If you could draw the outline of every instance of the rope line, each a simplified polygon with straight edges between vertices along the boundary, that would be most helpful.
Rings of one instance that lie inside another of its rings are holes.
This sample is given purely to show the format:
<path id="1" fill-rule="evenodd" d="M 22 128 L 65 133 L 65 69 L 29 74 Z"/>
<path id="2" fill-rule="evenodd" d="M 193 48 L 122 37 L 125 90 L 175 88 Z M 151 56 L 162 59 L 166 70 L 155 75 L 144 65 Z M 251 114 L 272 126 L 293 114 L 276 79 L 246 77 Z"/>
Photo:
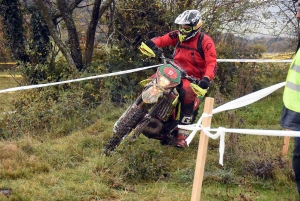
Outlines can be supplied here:
<path id="1" fill-rule="evenodd" d="M 122 71 L 106 74 L 104 74 L 82 78 L 75 79 L 57 82 L 41 84 L 36 85 L 32 85 L 17 87 L 0 90 L 0 93 L 4 93 L 9 92 L 23 90 L 32 89 L 56 85 L 69 83 L 82 81 L 87 80 L 100 78 L 112 76 L 121 75 L 140 71 L 160 66 L 161 64 L 157 64 L 159 65 L 155 65 L 144 67 L 128 70 Z M 293 61 L 291 60 L 280 60 L 264 59 L 266 60 L 258 59 L 217 59 L 217 62 L 255 62 L 260 63 L 273 62 L 290 63 Z"/>
<path id="2" fill-rule="evenodd" d="M 216 108 L 212 112 L 212 114 L 205 114 L 204 112 L 196 124 L 188 125 L 178 125 L 178 127 L 184 129 L 188 130 L 192 130 L 192 132 L 186 140 L 188 145 L 189 145 L 192 140 L 197 132 L 197 131 L 202 130 L 209 137 L 213 139 L 220 137 L 220 142 L 219 151 L 220 155 L 219 162 L 223 166 L 223 158 L 225 147 L 225 132 L 245 134 L 259 135 L 280 136 L 287 136 L 300 137 L 300 131 L 293 131 L 285 132 L 287 131 L 269 130 L 241 129 L 228 129 L 221 127 L 217 129 L 203 128 L 202 125 L 202 119 L 206 117 L 212 116 L 212 115 L 226 110 L 230 110 L 246 106 L 255 102 L 268 95 L 281 87 L 285 86 L 285 81 L 247 95 L 227 103 Z M 128 70 L 105 74 L 100 75 L 57 82 L 35 85 L 24 86 L 5 89 L 0 91 L 0 93 L 4 93 L 22 90 L 38 88 L 63 84 L 75 82 L 106 77 L 126 74 L 140 71 L 160 66 L 161 64 L 156 65 Z M 253 59 L 252 59 L 217 59 L 217 62 L 243 62 L 264 63 L 268 62 L 283 63 L 291 63 L 292 60 Z M 215 134 L 211 134 L 210 131 L 215 132 Z"/>
<path id="3" fill-rule="evenodd" d="M 229 133 L 250 134 L 253 135 L 278 136 L 283 136 L 300 137 L 300 131 L 289 131 L 271 130 L 249 129 L 229 129 L 222 127 L 217 128 L 219 129 L 204 128 L 202 125 L 202 119 L 210 116 L 204 112 L 196 124 L 186 125 L 178 125 L 179 128 L 192 131 L 186 140 L 188 146 L 192 140 L 197 132 L 201 130 L 209 137 L 213 139 L 220 137 L 219 153 L 220 153 L 219 163 L 223 166 L 223 157 L 225 149 L 225 136 L 226 132 Z M 282 87 L 285 86 L 285 82 L 282 82 L 271 86 L 249 94 L 224 104 L 212 110 L 212 115 L 221 112 L 234 109 L 240 108 L 251 104 L 267 96 Z M 217 132 L 214 134 L 209 132 Z"/>

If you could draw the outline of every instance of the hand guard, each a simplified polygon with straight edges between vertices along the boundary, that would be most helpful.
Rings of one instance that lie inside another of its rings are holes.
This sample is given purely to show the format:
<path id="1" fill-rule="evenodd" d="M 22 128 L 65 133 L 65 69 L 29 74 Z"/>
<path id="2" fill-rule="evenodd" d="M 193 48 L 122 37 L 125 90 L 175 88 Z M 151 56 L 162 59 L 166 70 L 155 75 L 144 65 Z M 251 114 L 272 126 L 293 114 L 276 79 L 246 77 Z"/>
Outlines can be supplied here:
<path id="1" fill-rule="evenodd" d="M 162 57 L 162 53 L 163 53 L 161 49 L 158 48 L 152 40 L 147 40 L 145 43 L 148 47 L 152 49 L 156 56 L 157 57 L 159 58 Z"/>
<path id="2" fill-rule="evenodd" d="M 210 81 L 208 77 L 204 77 L 198 84 L 199 87 L 203 89 L 207 89 L 209 87 Z"/>

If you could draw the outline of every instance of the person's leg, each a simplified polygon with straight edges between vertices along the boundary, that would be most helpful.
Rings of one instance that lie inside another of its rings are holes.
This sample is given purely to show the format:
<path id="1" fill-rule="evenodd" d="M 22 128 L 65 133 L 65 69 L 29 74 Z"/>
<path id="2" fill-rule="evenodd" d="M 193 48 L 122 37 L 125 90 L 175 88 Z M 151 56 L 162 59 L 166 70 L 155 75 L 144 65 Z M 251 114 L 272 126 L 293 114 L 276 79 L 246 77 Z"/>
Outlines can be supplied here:
<path id="1" fill-rule="evenodd" d="M 297 185 L 297 189 L 300 197 L 300 137 L 295 137 L 294 140 L 294 149 L 293 153 L 292 164 L 295 175 L 295 180 Z"/>
<path id="2" fill-rule="evenodd" d="M 193 119 L 194 105 L 196 96 L 191 87 L 190 86 L 190 82 L 187 80 L 183 79 L 182 82 L 182 87 L 179 91 L 181 104 L 181 109 L 180 120 L 179 124 L 183 125 L 187 125 L 191 124 Z M 182 129 L 178 129 L 177 139 L 175 143 L 175 146 L 180 147 L 184 147 L 187 145 L 185 141 L 190 131 Z"/>

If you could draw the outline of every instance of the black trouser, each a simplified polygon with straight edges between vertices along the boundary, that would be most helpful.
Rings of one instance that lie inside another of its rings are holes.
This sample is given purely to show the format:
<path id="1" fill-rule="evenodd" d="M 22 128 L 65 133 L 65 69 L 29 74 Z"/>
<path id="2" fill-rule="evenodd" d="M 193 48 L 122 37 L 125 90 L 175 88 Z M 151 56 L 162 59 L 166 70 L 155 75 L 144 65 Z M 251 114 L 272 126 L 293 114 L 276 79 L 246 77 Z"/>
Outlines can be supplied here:
<path id="1" fill-rule="evenodd" d="M 295 175 L 295 180 L 297 185 L 297 189 L 300 196 L 300 137 L 295 137 L 294 140 L 294 149 L 293 153 L 292 164 Z"/>
<path id="2" fill-rule="evenodd" d="M 191 124 L 192 122 L 194 110 L 194 107 L 196 96 L 190 85 L 190 83 L 188 80 L 184 79 L 183 79 L 181 84 L 177 87 L 177 89 L 179 93 L 179 99 L 181 103 L 181 109 L 180 120 L 180 124 L 187 125 Z"/>

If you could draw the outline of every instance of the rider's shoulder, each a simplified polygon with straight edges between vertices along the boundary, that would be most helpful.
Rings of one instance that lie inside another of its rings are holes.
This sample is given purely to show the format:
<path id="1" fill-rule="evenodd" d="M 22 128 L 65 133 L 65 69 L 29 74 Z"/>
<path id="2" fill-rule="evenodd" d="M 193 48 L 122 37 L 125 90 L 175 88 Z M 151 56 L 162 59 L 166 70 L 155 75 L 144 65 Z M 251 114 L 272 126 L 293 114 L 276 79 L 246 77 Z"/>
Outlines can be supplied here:
<path id="1" fill-rule="evenodd" d="M 174 30 L 168 33 L 166 34 L 172 39 L 178 39 L 178 30 Z"/>

